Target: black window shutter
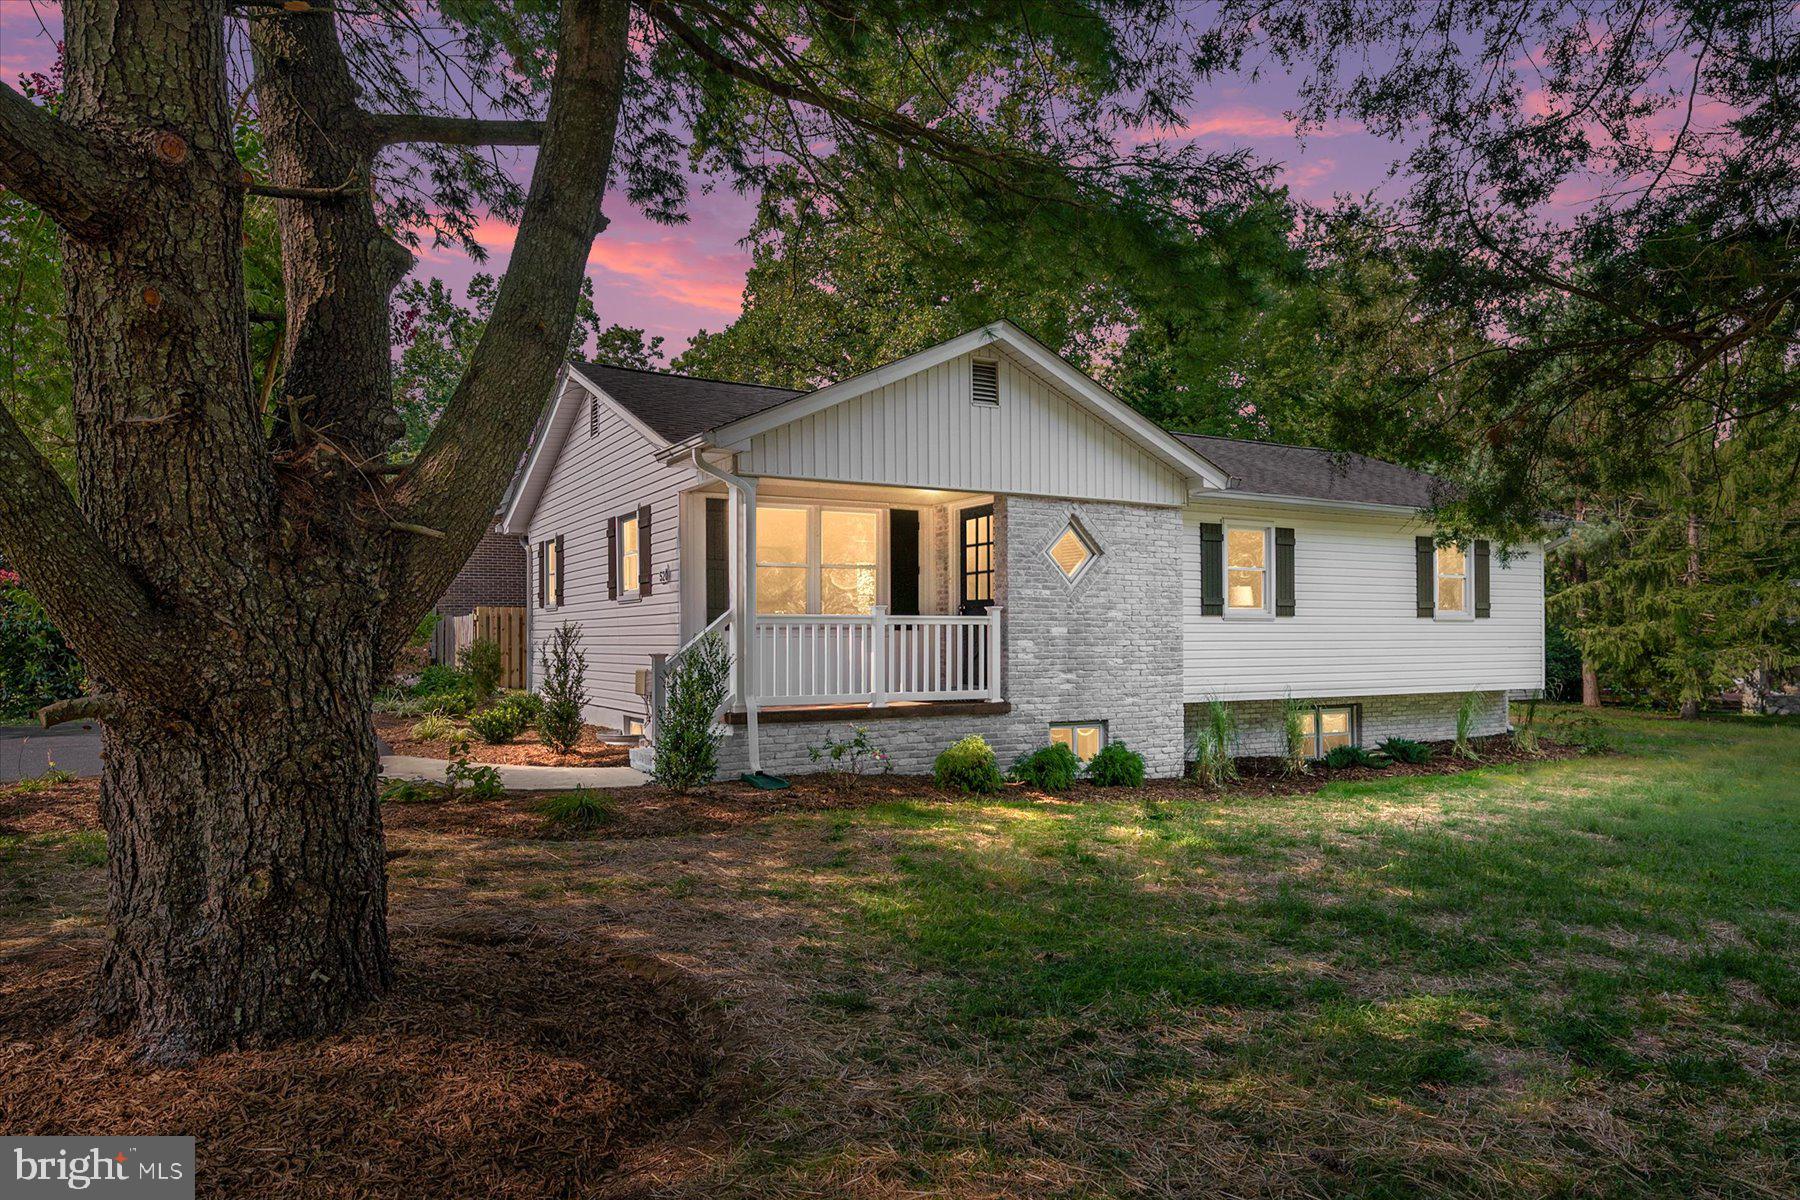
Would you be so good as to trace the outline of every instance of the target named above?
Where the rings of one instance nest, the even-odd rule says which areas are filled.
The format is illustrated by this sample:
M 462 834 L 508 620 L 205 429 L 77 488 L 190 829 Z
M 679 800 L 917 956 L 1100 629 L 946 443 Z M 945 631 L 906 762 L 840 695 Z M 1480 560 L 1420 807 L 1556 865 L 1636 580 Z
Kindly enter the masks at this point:
M 1433 618 L 1435 613 L 1435 556 L 1434 539 L 1430 536 L 1418 536 L 1415 541 L 1416 555 L 1416 616 L 1420 618 Z
M 1474 544 L 1474 617 L 1487 619 L 1490 615 L 1490 555 L 1489 542 L 1485 540 L 1477 540 Z
M 540 608 L 546 606 L 546 543 L 541 541 L 536 546 L 536 589 L 537 603 Z
M 1291 528 L 1275 528 L 1276 551 L 1275 555 L 1276 577 L 1276 616 L 1281 617 L 1291 617 L 1295 615 L 1295 531 Z
M 617 552 L 618 540 L 618 517 L 612 517 L 607 520 L 606 546 L 607 560 L 608 599 L 617 599 L 619 592 L 618 565 L 619 556 Z
M 1202 580 L 1202 615 L 1222 615 L 1224 603 L 1223 560 L 1223 529 L 1220 523 L 1205 523 L 1200 525 L 1201 572 Z
M 892 509 L 889 513 L 890 612 L 895 615 L 911 616 L 919 614 L 919 568 L 920 564 L 919 527 L 919 514 L 916 510 Z
M 559 534 L 555 539 L 556 552 L 555 557 L 555 569 L 553 581 L 553 589 L 556 605 L 561 606 L 564 599 L 564 589 L 566 556 L 564 546 L 564 536 Z
M 639 551 L 639 571 L 637 584 L 641 596 L 648 596 L 652 594 L 651 519 L 651 510 L 649 505 L 641 505 L 637 511 Z
M 705 502 L 705 544 L 706 614 L 708 625 L 729 610 L 730 602 L 729 516 L 727 499 L 709 498 Z

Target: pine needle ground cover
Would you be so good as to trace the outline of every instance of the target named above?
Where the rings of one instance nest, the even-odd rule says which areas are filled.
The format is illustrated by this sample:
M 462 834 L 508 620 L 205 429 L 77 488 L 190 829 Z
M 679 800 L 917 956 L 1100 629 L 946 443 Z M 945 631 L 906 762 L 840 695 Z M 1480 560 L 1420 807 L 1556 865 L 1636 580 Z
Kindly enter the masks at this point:
M 1607 714 L 1620 754 L 1484 765 L 1464 774 L 1356 779 L 1297 794 L 1162 796 L 1150 813 L 1128 792 L 947 800 L 886 790 L 863 803 L 606 840 L 493 837 L 420 825 L 393 834 L 396 923 L 530 921 L 543 937 L 591 939 L 660 960 L 715 999 L 749 1086 L 732 1105 L 661 1128 L 593 1181 L 597 1194 L 766 1197 L 835 1196 L 1792 1196 L 1800 1087 L 1800 723 L 1731 719 L 1688 722 Z M 105 879 L 99 836 L 8 820 L 1 803 L 0 979 L 26 954 L 90 937 Z

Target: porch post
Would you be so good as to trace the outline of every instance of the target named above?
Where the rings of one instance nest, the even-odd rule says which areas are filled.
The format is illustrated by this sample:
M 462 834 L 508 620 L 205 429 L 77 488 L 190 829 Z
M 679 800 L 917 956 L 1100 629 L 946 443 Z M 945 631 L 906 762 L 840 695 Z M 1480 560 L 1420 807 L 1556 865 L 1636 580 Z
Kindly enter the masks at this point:
M 993 605 L 987 611 L 988 671 L 988 700 L 997 702 L 1003 699 L 1001 674 L 1002 606 Z
M 889 656 L 887 643 L 889 634 L 888 609 L 887 605 L 874 605 L 871 609 L 872 620 L 870 646 L 871 659 L 870 668 L 871 694 L 870 707 L 884 707 L 887 702 L 886 664 Z
M 699 472 L 724 483 L 728 490 L 731 548 L 728 568 L 731 597 L 733 658 L 736 700 L 745 712 L 748 763 L 751 773 L 761 772 L 756 700 L 755 639 L 756 592 L 754 562 L 757 480 L 742 477 L 707 462 L 700 447 L 692 451 L 692 463 Z

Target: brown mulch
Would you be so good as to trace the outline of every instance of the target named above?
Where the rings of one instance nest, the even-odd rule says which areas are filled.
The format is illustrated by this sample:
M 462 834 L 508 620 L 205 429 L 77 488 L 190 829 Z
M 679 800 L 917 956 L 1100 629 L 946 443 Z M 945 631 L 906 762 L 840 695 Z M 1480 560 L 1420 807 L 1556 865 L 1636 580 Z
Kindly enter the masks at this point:
M 98 811 L 99 780 L 83 779 L 29 791 L 9 785 L 0 785 L 0 837 L 20 837 L 94 830 L 100 827 Z
M 626 1150 L 690 1111 L 727 1100 L 738 1084 L 713 1004 L 685 974 L 664 963 L 614 951 L 594 931 L 553 933 L 538 927 L 471 919 L 423 928 L 394 924 L 397 982 L 392 993 L 337 1033 L 264 1050 L 228 1052 L 179 1068 L 146 1065 L 123 1040 L 92 1036 L 82 1025 L 99 940 L 50 945 L 0 972 L 0 1111 L 11 1135 L 91 1132 L 196 1135 L 198 1194 L 222 1197 L 560 1197 L 592 1194 Z
M 1247 757 L 1236 760 L 1242 778 L 1217 791 L 1203 790 L 1201 794 L 1222 799 L 1252 798 L 1274 795 L 1307 795 L 1335 783 L 1458 774 L 1477 767 L 1556 760 L 1580 756 L 1580 750 L 1541 739 L 1539 752 L 1532 754 L 1521 752 L 1508 734 L 1469 739 L 1479 761 L 1472 762 L 1453 756 L 1453 741 L 1425 742 L 1435 751 L 1432 760 L 1424 764 L 1391 763 L 1384 768 L 1354 768 L 1334 770 L 1315 762 L 1304 775 L 1287 775 L 1283 759 L 1272 757 Z M 1191 780 L 1181 782 L 1167 781 L 1147 785 L 1165 798 L 1179 795 L 1192 798 L 1197 785 Z
M 511 744 L 491 745 L 474 738 L 467 744 L 467 757 L 474 762 L 510 765 L 567 766 L 628 766 L 629 746 L 603 743 L 600 739 L 601 729 L 584 724 L 581 740 L 570 754 L 561 754 L 541 742 L 535 730 L 523 730 Z M 401 717 L 388 714 L 375 714 L 374 721 L 377 733 L 397 754 L 450 760 L 455 754 L 449 742 L 423 742 L 411 740 L 410 733 L 419 718 Z M 456 720 L 453 724 L 466 729 L 466 721 Z

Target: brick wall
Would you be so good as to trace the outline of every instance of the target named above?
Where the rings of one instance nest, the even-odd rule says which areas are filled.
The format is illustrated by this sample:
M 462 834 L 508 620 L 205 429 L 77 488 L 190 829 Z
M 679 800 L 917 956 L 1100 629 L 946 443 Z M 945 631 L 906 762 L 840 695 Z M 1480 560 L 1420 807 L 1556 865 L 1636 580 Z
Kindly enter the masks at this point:
M 1457 714 L 1463 699 L 1463 693 L 1430 693 L 1426 694 L 1304 698 L 1309 704 L 1330 705 L 1360 704 L 1362 708 L 1362 744 L 1372 748 L 1390 736 L 1425 741 L 1447 740 L 1455 736 Z M 1282 700 L 1229 702 L 1237 723 L 1236 756 L 1280 756 L 1286 752 Z M 1480 709 L 1471 736 L 1484 736 L 1505 732 L 1508 727 L 1508 703 L 1504 691 L 1480 692 Z M 1185 738 L 1190 759 L 1195 738 L 1206 721 L 1205 704 L 1186 705 Z
M 435 610 L 446 615 L 460 615 L 472 612 L 476 606 L 520 606 L 526 603 L 527 572 L 525 552 L 517 537 L 490 531 L 479 541 L 463 567 L 437 602 Z

